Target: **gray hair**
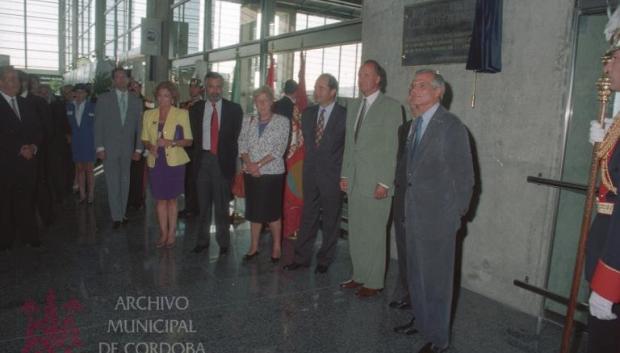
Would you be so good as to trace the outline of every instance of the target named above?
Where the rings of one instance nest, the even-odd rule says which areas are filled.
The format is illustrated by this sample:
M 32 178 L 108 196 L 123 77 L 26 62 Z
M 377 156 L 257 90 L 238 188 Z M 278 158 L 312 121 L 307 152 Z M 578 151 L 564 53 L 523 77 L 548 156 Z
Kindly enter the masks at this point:
M 433 75 L 433 79 L 431 83 L 432 87 L 436 89 L 437 88 L 441 89 L 444 93 L 446 84 L 445 80 L 438 70 L 428 69 L 429 68 L 425 68 L 416 71 L 414 76 L 418 76 L 420 74 L 429 74 Z
M 335 89 L 337 93 L 338 91 L 338 84 L 339 86 L 337 79 L 332 75 L 328 73 L 324 73 L 320 75 L 317 80 L 322 78 L 326 78 L 327 80 L 327 84 L 330 89 Z
M 253 91 L 252 95 L 253 99 L 256 99 L 259 95 L 264 94 L 268 96 L 273 102 L 274 98 L 274 93 L 271 87 L 266 85 L 264 85 Z
M 214 71 L 209 71 L 205 76 L 204 80 L 205 82 L 209 79 L 220 79 L 223 83 L 224 79 L 223 76 L 219 73 Z

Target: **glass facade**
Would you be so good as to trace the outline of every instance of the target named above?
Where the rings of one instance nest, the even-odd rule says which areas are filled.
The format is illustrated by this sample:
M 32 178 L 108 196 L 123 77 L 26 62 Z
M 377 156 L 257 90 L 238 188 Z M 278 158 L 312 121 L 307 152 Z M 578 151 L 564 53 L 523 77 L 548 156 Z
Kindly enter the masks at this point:
M 9 56 L 11 64 L 19 68 L 59 72 L 59 0 L 12 0 L 10 1 L 0 1 L 0 42 L 0 54 Z
M 323 73 L 328 73 L 334 76 L 339 82 L 339 86 L 338 97 L 355 97 L 358 95 L 357 78 L 357 72 L 361 63 L 361 57 L 362 47 L 361 43 L 313 49 L 305 51 L 306 62 L 305 73 L 306 94 L 311 97 L 314 90 L 314 84 L 319 75 Z M 292 78 L 298 81 L 298 74 L 300 67 L 300 52 L 296 51 L 293 56 L 293 75 L 290 77 L 278 77 L 276 88 L 276 93 L 280 92 L 283 84 L 287 79 Z

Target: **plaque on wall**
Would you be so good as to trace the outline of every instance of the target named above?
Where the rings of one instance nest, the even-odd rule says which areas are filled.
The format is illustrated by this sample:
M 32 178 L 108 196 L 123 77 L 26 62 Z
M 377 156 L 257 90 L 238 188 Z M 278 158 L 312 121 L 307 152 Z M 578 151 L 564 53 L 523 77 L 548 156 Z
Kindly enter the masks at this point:
M 405 7 L 404 14 L 402 57 L 402 65 L 422 65 L 446 63 L 463 63 L 467 61 L 469 46 L 475 15 L 476 0 L 439 0 L 441 1 L 423 2 Z

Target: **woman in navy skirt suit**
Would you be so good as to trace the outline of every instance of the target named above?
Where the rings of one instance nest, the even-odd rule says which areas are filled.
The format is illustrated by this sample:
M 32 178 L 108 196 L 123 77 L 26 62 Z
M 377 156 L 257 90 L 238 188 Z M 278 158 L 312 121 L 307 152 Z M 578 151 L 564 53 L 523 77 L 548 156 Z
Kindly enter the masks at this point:
M 92 204 L 94 199 L 94 173 L 93 173 L 95 157 L 94 136 L 95 103 L 87 99 L 89 93 L 86 85 L 82 84 L 76 84 L 73 89 L 74 101 L 68 102 L 66 108 L 68 121 L 71 128 L 71 141 L 72 157 L 76 166 L 77 178 L 81 204 L 87 200 L 89 204 Z M 88 192 L 85 191 L 87 186 Z

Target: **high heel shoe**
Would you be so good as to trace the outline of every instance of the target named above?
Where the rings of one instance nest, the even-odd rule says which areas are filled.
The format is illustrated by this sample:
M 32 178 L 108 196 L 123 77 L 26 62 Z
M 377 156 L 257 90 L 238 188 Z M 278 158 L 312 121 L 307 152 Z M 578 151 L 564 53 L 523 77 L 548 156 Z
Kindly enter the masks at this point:
M 171 249 L 175 247 L 175 243 L 176 243 L 174 239 L 172 242 L 166 242 L 165 245 L 167 249 Z
M 256 251 L 252 254 L 245 254 L 243 258 L 244 261 L 248 261 L 256 257 L 259 253 L 260 252 Z
M 274 264 L 277 264 L 279 262 L 280 258 L 281 257 L 277 257 L 277 258 L 272 256 L 271 258 L 271 262 Z

